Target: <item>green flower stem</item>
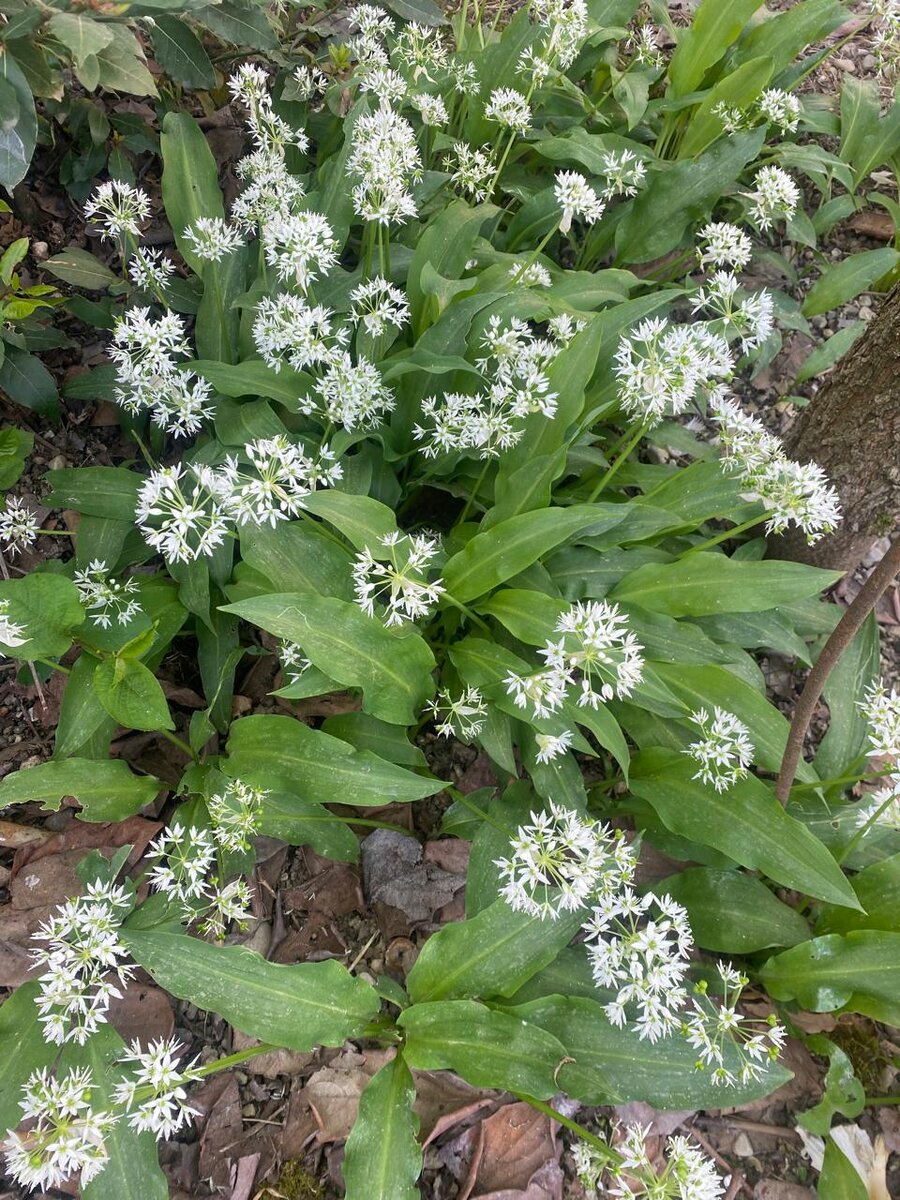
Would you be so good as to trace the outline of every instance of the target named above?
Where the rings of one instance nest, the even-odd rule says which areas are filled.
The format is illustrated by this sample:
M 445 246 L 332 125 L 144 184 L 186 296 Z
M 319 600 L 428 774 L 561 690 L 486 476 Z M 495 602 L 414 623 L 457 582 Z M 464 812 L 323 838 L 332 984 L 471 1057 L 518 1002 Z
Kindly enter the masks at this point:
M 513 834 L 509 829 L 492 818 L 487 811 L 483 809 L 456 788 L 448 785 L 444 790 L 450 795 L 453 800 L 459 803 L 506 837 L 511 839 Z
M 568 1129 L 590 1145 L 602 1155 L 610 1164 L 617 1164 L 621 1162 L 621 1156 L 605 1141 L 580 1124 L 558 1112 L 549 1105 L 524 1093 L 512 1092 L 518 1099 L 532 1107 Z
M 240 1064 L 253 1058 L 283 1048 L 276 1044 L 262 1042 L 257 1046 L 251 1047 L 206 1064 L 197 1069 L 197 1073 L 202 1077 L 207 1077 Z
M 758 525 L 767 519 L 766 513 L 749 519 L 742 523 L 726 530 L 699 545 L 690 548 L 680 557 L 685 558 L 708 549 L 740 534 Z
M 71 674 L 71 669 L 64 666 L 59 663 L 43 658 L 37 658 L 32 661 L 48 667 L 63 674 L 67 675 Z
M 71 538 L 75 536 L 74 531 L 64 530 L 52 530 L 40 529 L 39 532 L 40 536 L 52 536 L 67 537 Z
M 896 1096 L 866 1097 L 866 1106 L 900 1105 L 900 1095 Z
M 455 599 L 449 593 L 444 592 L 441 597 L 441 601 L 449 604 L 460 611 L 473 623 L 490 636 L 492 636 L 490 627 L 484 620 L 464 604 Z
M 896 768 L 891 768 L 878 771 L 843 776 L 810 783 L 794 783 L 791 788 L 791 794 L 841 786 L 879 779 L 896 774 Z
M 343 823 L 349 826 L 357 825 L 374 828 L 387 829 L 411 837 L 417 836 L 408 829 L 395 823 L 373 819 L 368 819 L 328 813 L 326 814 L 304 814 L 303 821 L 330 821 Z
M 536 262 L 542 251 L 543 251 L 558 228 L 558 224 L 554 224 L 535 249 L 527 261 L 521 266 L 512 280 L 510 287 L 515 287 Z
M 891 791 L 887 798 L 859 829 L 837 858 L 838 865 L 842 865 L 852 853 L 871 827 L 876 824 L 882 813 L 894 802 L 895 796 Z
M 588 503 L 593 503 L 607 486 L 648 430 L 650 426 L 645 421 L 628 441 L 618 456 L 592 490 L 588 498 Z
M 176 735 L 167 730 L 157 730 L 158 733 L 180 749 L 192 760 L 196 761 L 196 756 L 188 743 Z
M 485 480 L 490 466 L 490 459 L 485 459 L 484 465 L 477 479 L 473 489 L 471 490 L 458 520 L 458 524 L 464 523 L 472 507 L 473 503 Z

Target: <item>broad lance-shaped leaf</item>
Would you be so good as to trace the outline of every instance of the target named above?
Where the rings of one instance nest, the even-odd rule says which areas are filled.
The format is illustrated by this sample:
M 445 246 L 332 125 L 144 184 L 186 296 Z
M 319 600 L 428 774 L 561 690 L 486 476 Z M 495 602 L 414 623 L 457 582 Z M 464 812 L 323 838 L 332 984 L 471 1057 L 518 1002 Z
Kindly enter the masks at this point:
M 771 947 L 790 946 L 808 939 L 810 934 L 807 924 L 797 911 L 780 901 L 760 880 L 740 872 L 696 866 L 653 884 L 653 890 L 658 896 L 669 895 L 687 909 L 695 942 L 706 950 L 731 953 L 747 953 Z
M 746 612 L 763 611 L 819 594 L 838 580 L 842 574 L 801 564 L 776 561 L 743 561 L 710 552 L 687 556 L 672 563 L 646 564 L 624 578 L 610 593 L 610 599 L 626 602 L 674 617 L 701 616 L 725 612 Z
M 53 759 L 29 768 L 23 768 L 5 777 L 0 783 L 0 807 L 33 801 L 42 801 L 44 811 L 57 811 L 63 798 L 71 795 L 82 806 L 81 819 L 87 821 L 118 821 L 134 814 L 154 800 L 163 786 L 155 777 L 135 775 L 123 761 L 69 758 L 60 760 Z
M 6 616 L 11 624 L 22 626 L 22 645 L 0 644 L 0 652 L 4 656 L 26 660 L 61 656 L 70 648 L 74 631 L 84 623 L 85 615 L 76 586 L 65 576 L 36 571 L 21 578 L 0 581 L 0 602 L 6 602 Z
M 760 975 L 773 998 L 784 1000 L 796 1000 L 805 1008 L 819 1013 L 844 1009 L 863 1013 L 892 1024 L 900 1024 L 900 933 L 858 929 L 845 935 L 829 934 L 812 940 L 769 959 Z
M 426 642 L 417 632 L 397 636 L 353 603 L 336 598 L 305 593 L 281 593 L 249 599 L 223 608 L 232 612 L 281 638 L 299 644 L 312 664 L 346 687 L 358 687 L 363 691 L 363 710 L 388 722 L 405 725 L 413 724 L 433 691 L 434 658 Z
M 339 1046 L 347 1039 L 360 1035 L 379 1009 L 380 1001 L 374 990 L 335 960 L 287 965 L 271 963 L 246 947 L 213 945 L 187 935 L 157 930 L 124 929 L 120 936 L 137 962 L 168 992 L 205 1010 L 215 1012 L 244 1034 L 303 1052 L 319 1045 Z
M 204 265 L 191 244 L 184 236 L 184 230 L 202 217 L 224 218 L 224 204 L 218 181 L 216 164 L 205 136 L 192 116 L 182 112 L 168 112 L 164 119 L 160 141 L 163 164 L 162 192 L 166 215 L 171 225 L 179 252 L 194 272 L 201 273 Z
M 567 1057 L 558 1071 L 556 1089 L 589 1104 L 619 1104 L 641 1100 L 659 1109 L 734 1106 L 767 1095 L 789 1079 L 791 1073 L 777 1065 L 770 1066 L 759 1081 L 727 1088 L 713 1083 L 708 1071 L 696 1069 L 697 1051 L 678 1033 L 652 1044 L 628 1028 L 613 1028 L 599 1002 L 585 998 L 551 996 L 510 1009 L 513 1014 L 553 1034 L 564 1045 Z M 737 1051 L 727 1045 L 724 1050 L 724 1066 L 734 1072 L 741 1068 Z
M 585 912 L 562 913 L 557 920 L 543 920 L 513 911 L 504 900 L 498 899 L 471 919 L 446 925 L 427 941 L 408 977 L 407 985 L 410 996 L 415 1002 L 432 1001 L 478 996 L 510 996 L 538 971 L 549 964 L 571 940 L 585 919 Z
M 692 778 L 696 766 L 683 754 L 655 748 L 642 751 L 631 762 L 630 790 L 651 804 L 669 831 L 720 851 L 742 866 L 757 869 L 776 882 L 822 900 L 852 908 L 860 907 L 853 889 L 826 847 L 801 823 L 787 814 L 777 801 L 771 786 L 752 776 L 738 782 L 722 794 Z
M 0 1045 L 9 1049 L 4 1055 L 3 1069 L 0 1073 L 0 1130 L 15 1129 L 23 1118 L 20 1104 L 22 1087 L 33 1072 L 51 1064 L 58 1054 L 58 1047 L 47 1040 L 43 1025 L 40 1023 L 36 1000 L 40 992 L 40 984 L 35 981 L 22 984 L 0 1007 Z
M 335 803 L 357 806 L 379 806 L 394 802 L 410 802 L 435 794 L 445 786 L 441 780 L 415 774 L 366 751 L 359 751 L 347 743 L 286 716 L 256 715 L 237 720 L 232 726 L 228 742 L 228 757 L 223 767 L 228 773 L 261 787 L 296 793 L 304 799 L 327 805 Z
M 466 602 L 477 598 L 536 562 L 545 554 L 575 536 L 589 531 L 595 535 L 620 523 L 625 515 L 620 505 L 598 504 L 591 505 L 574 505 L 567 508 L 554 508 L 519 514 L 474 537 L 446 563 L 443 573 L 444 584 L 456 600 Z
M 900 853 L 864 868 L 852 877 L 852 885 L 865 914 L 828 905 L 820 911 L 816 933 L 846 933 L 856 929 L 866 928 L 900 933 Z
M 560 1089 L 555 1077 L 567 1053 L 559 1039 L 538 1026 L 508 1014 L 492 1010 L 472 1000 L 449 1000 L 415 1005 L 402 1012 L 397 1022 L 406 1035 L 404 1058 L 413 1069 L 452 1069 L 475 1087 L 499 1088 L 528 1093 L 540 1099 L 547 1099 Z
M 123 1116 L 104 1137 L 108 1160 L 101 1173 L 81 1191 L 83 1200 L 166 1200 L 169 1194 L 167 1181 L 160 1166 L 157 1139 L 152 1132 L 137 1133 Z M 83 1047 L 71 1045 L 64 1050 L 61 1065 L 62 1069 L 87 1066 L 91 1069 L 96 1092 L 93 1099 L 97 1108 L 114 1109 L 113 1089 L 121 1074 L 113 1065 L 125 1050 L 125 1043 L 112 1025 L 104 1024 L 91 1036 Z
M 416 1185 L 422 1166 L 422 1151 L 416 1139 L 420 1119 L 413 1111 L 416 1089 L 410 1070 L 402 1058 L 398 1057 L 377 1072 L 367 1085 L 360 1099 L 359 1114 L 346 1144 L 342 1168 L 346 1189 L 346 1200 L 419 1200 L 420 1193 Z

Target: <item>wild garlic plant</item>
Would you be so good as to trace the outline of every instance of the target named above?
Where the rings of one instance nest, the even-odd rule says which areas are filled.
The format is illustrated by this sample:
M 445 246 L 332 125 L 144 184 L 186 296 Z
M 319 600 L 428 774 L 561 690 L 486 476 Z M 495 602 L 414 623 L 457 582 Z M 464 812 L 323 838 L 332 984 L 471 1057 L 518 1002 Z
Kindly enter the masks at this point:
M 66 677 L 53 758 L 0 780 L 0 805 L 75 797 L 82 821 L 124 820 L 157 800 L 165 784 L 108 755 L 118 728 L 156 734 L 182 773 L 163 829 L 131 872 L 94 854 L 83 863 L 84 888 L 35 932 L 37 975 L 3 1009 L 20 1046 L 4 1091 L 8 1168 L 25 1187 L 80 1182 L 153 1195 L 165 1185 L 145 1135 L 176 1136 L 192 1118 L 191 1083 L 276 1045 L 300 1051 L 357 1040 L 396 1051 L 367 1087 L 343 1165 L 350 1200 L 412 1200 L 422 1159 L 412 1107 L 417 1069 L 453 1069 L 475 1086 L 509 1090 L 578 1135 L 581 1182 L 614 1195 L 720 1196 L 719 1171 L 685 1138 L 671 1138 L 665 1163 L 650 1162 L 638 1126 L 601 1137 L 551 1107 L 558 1094 L 595 1106 L 643 1100 L 663 1109 L 735 1104 L 769 1093 L 789 1076 L 779 1060 L 791 1007 L 848 1008 L 900 1022 L 882 970 L 900 961 L 899 934 L 873 902 L 900 862 L 895 769 L 867 771 L 867 751 L 896 758 L 896 697 L 877 681 L 877 629 L 865 626 L 840 685 L 826 693 L 833 726 L 781 808 L 772 786 L 789 733 L 753 651 L 811 663 L 840 611 L 820 595 L 839 575 L 766 555 L 764 536 L 794 528 L 815 542 L 839 525 L 840 500 L 819 466 L 791 461 L 769 423 L 744 403 L 746 376 L 778 353 L 783 330 L 809 327 L 796 297 L 760 281 L 759 262 L 791 264 L 794 248 L 828 232 L 877 161 L 849 138 L 846 163 L 817 145 L 822 106 L 797 89 L 805 47 L 839 26 L 844 8 L 810 0 L 735 31 L 721 22 L 719 0 L 704 0 L 672 49 L 635 0 L 536 0 L 511 15 L 466 5 L 446 24 L 403 23 L 374 5 L 356 5 L 326 55 L 239 64 L 228 87 L 247 140 L 227 210 L 206 136 L 186 112 L 162 120 L 162 199 L 120 180 L 99 185 L 84 213 L 121 278 L 110 291 L 109 363 L 89 375 L 92 394 L 113 401 L 136 449 L 128 463 L 50 471 L 48 507 L 80 513 L 71 555 L 0 583 L 0 641 L 11 658 Z M 361 978 L 338 960 L 275 965 L 236 942 L 265 909 L 255 878 L 255 839 L 274 835 L 343 862 L 358 859 L 360 810 L 444 796 L 442 833 L 473 843 L 465 917 L 427 938 L 406 977 Z M 138 966 L 165 989 L 263 1043 L 201 1066 L 169 1041 L 125 1047 L 108 1018 Z M 475 747 L 496 784 L 473 798 L 424 763 L 434 737 Z M 277 661 L 280 711 L 234 715 L 232 699 L 247 657 Z M 6 497 L 0 535 L 22 562 L 46 532 L 23 499 Z M 163 692 L 174 637 L 207 706 L 187 717 Z M 346 709 L 337 720 L 301 720 L 293 701 L 339 694 Z M 652 887 L 638 871 L 645 843 L 679 866 Z M 846 273 L 829 267 L 809 297 L 844 299 Z M 849 792 L 862 777 L 890 775 L 885 793 L 859 803 Z M 145 245 L 148 222 L 166 216 L 175 249 Z M 11 435 L 9 489 L 29 448 Z

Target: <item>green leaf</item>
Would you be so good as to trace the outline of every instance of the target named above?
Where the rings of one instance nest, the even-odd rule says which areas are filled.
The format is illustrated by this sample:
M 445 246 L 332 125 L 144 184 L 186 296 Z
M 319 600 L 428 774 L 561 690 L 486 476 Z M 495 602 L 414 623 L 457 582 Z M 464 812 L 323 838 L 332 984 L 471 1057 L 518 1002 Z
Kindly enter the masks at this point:
M 547 509 L 519 514 L 472 538 L 465 547 L 446 563 L 442 576 L 446 588 L 458 601 L 467 602 L 482 595 L 539 560 L 542 556 L 576 535 L 588 532 L 599 533 L 617 525 L 625 518 L 621 506 L 609 504 L 594 504 Z
M 646 564 L 624 578 L 610 593 L 611 599 L 630 603 L 675 617 L 696 616 L 726 612 L 750 612 L 763 611 L 819 594 L 841 577 L 841 573 L 777 560 L 755 561 L 738 560 L 718 553 L 709 552 L 688 555 L 672 563 Z
M 126 728 L 150 731 L 175 728 L 162 688 L 151 671 L 140 662 L 120 656 L 114 656 L 102 661 L 94 672 L 94 685 L 98 699 L 109 715 Z
M 588 1104 L 619 1104 L 640 1100 L 660 1109 L 712 1108 L 722 1104 L 723 1088 L 713 1083 L 708 1071 L 696 1070 L 697 1052 L 685 1039 L 676 1034 L 652 1044 L 628 1028 L 613 1028 L 600 1003 L 593 999 L 552 996 L 516 1007 L 512 1012 L 552 1033 L 566 1047 L 567 1059 L 558 1071 L 556 1089 Z M 757 1082 L 727 1088 L 728 1104 L 739 1105 L 772 1092 L 790 1077 L 790 1073 L 776 1064 Z M 740 1060 L 737 1052 L 727 1041 L 723 1049 L 725 1067 L 739 1075 Z
M 247 396 L 262 397 L 274 400 L 292 411 L 297 411 L 299 397 L 308 393 L 311 383 L 310 376 L 284 367 L 277 373 L 261 360 L 249 359 L 236 364 L 199 360 L 185 363 L 184 368 L 206 379 L 219 392 L 224 396 L 235 398 Z
M 720 851 L 742 866 L 759 870 L 774 881 L 814 897 L 852 908 L 859 908 L 853 889 L 825 846 L 800 822 L 789 816 L 777 801 L 772 787 L 753 775 L 734 784 L 728 791 L 721 794 L 693 779 L 694 765 L 685 755 L 663 750 L 644 750 L 632 759 L 630 785 L 632 793 L 650 803 L 669 831 Z
M 35 149 L 37 134 L 37 118 L 31 88 L 19 65 L 6 48 L 0 56 L 0 184 L 10 192 L 25 177 Z
M 343 862 L 356 862 L 359 857 L 359 842 L 344 819 L 331 813 L 322 805 L 290 793 L 269 791 L 258 817 L 259 832 L 294 846 L 310 845 L 320 856 Z
M 109 268 L 92 254 L 73 245 L 44 262 L 44 268 L 59 278 L 75 286 L 90 290 L 103 291 L 116 282 L 117 278 Z
M 211 88 L 215 86 L 216 76 L 210 59 L 198 38 L 184 21 L 175 16 L 162 14 L 154 18 L 151 33 L 154 55 L 165 72 L 182 85 L 198 88 Z
M 816 933 L 844 933 L 857 929 L 869 929 L 900 933 L 900 853 L 862 869 L 850 880 L 863 911 L 857 912 L 841 907 L 825 906 L 820 914 Z
M 809 928 L 799 913 L 777 899 L 761 881 L 737 871 L 728 871 L 696 866 L 654 884 L 653 891 L 659 895 L 667 894 L 687 909 L 693 934 L 698 945 L 710 951 L 743 954 L 771 947 L 791 946 L 810 938 Z
M 798 385 L 822 374 L 836 364 L 852 346 L 867 327 L 868 322 L 860 320 L 853 322 L 836 332 L 809 354 L 800 367 L 794 383 Z
M 81 1190 L 83 1200 L 166 1200 L 169 1194 L 168 1184 L 159 1163 L 157 1139 L 152 1132 L 137 1133 L 125 1120 L 119 1120 L 104 1137 L 108 1160 L 99 1175 Z M 115 1109 L 114 1087 L 119 1075 L 112 1066 L 125 1052 L 125 1044 L 112 1025 L 104 1024 L 94 1033 L 83 1047 L 67 1047 L 63 1056 L 63 1067 L 71 1063 L 90 1066 L 97 1091 L 97 1108 Z
M 34 438 L 30 432 L 10 426 L 0 431 L 0 490 L 8 489 L 16 483 L 24 471 L 25 460 L 32 451 Z
M 774 61 L 768 57 L 761 57 L 747 61 L 719 80 L 693 114 L 678 150 L 678 157 L 682 159 L 697 155 L 725 132 L 723 120 L 714 111 L 719 104 L 724 104 L 746 110 L 750 108 L 761 92 L 770 82 L 774 69 Z
M 93 19 L 87 14 L 62 12 L 52 16 L 48 23 L 49 30 L 71 53 L 76 67 L 81 68 L 88 57 L 97 55 L 102 49 L 112 43 L 113 35 L 110 25 Z
M 107 467 L 86 467 L 51 470 L 46 474 L 52 490 L 45 502 L 53 508 L 70 508 L 89 515 L 125 521 L 133 525 L 139 490 L 144 480 L 139 475 L 125 468 Z
M 463 200 L 454 200 L 430 221 L 423 234 L 419 237 L 411 260 L 407 278 L 407 291 L 410 303 L 413 326 L 419 335 L 427 325 L 432 325 L 441 313 L 434 311 L 427 323 L 423 320 L 429 300 L 422 287 L 422 276 L 426 266 L 444 279 L 457 280 L 462 275 L 481 227 L 497 211 L 494 205 L 484 204 L 473 207 Z
M 367 983 L 350 975 L 346 968 L 334 960 L 288 965 L 270 963 L 247 947 L 214 945 L 181 933 L 134 929 L 123 927 L 121 937 L 137 962 L 170 994 L 223 1017 L 228 1023 L 246 1035 L 302 1052 L 321 1046 L 340 1046 L 345 1040 L 360 1035 L 381 1006 L 376 993 Z
M 85 62 L 95 61 L 98 69 L 98 84 L 107 90 L 118 91 L 139 96 L 157 96 L 158 92 L 153 78 L 144 62 L 142 49 L 134 34 L 123 24 L 110 24 L 106 26 L 112 34 L 112 42 L 100 50 L 95 57 Z
M 900 1024 L 900 933 L 858 929 L 845 935 L 831 934 L 819 937 L 769 959 L 761 971 L 761 979 L 774 999 L 798 1001 L 805 1009 L 816 1012 L 843 1010 L 859 1012 L 892 1024 Z
M 392 509 L 373 498 L 329 488 L 314 492 L 304 499 L 304 507 L 336 528 L 359 550 L 370 548 L 374 549 L 383 538 L 397 532 L 396 518 Z
M 446 925 L 428 939 L 408 977 L 407 987 L 415 1003 L 478 996 L 511 996 L 533 975 L 551 962 L 563 947 L 569 943 L 584 921 L 584 912 L 565 913 L 554 922 L 514 912 L 504 900 L 498 899 L 471 919 Z
M 253 4 L 240 3 L 235 0 L 223 0 L 220 4 L 197 8 L 194 13 L 194 17 L 224 41 L 236 46 L 261 51 L 278 49 L 278 38 L 267 18 L 263 9 Z
M 224 207 L 215 161 L 206 138 L 194 119 L 187 113 L 169 111 L 164 118 L 161 137 L 161 153 L 163 162 L 162 193 L 166 214 L 171 225 L 179 252 L 193 270 L 201 275 L 205 264 L 197 255 L 190 242 L 184 238 L 184 231 L 201 217 L 225 218 Z
M 821 314 L 847 302 L 871 287 L 895 268 L 900 260 L 900 251 L 886 247 L 881 249 L 865 251 L 847 257 L 825 271 L 809 292 L 802 306 L 803 316 L 810 317 Z
M 0 582 L 0 601 L 8 601 L 7 615 L 11 622 L 25 627 L 23 636 L 27 638 L 23 645 L 14 647 L 3 645 L 4 653 L 12 657 L 27 660 L 59 657 L 69 649 L 75 631 L 85 620 L 77 589 L 71 581 L 63 576 L 40 572 L 35 572 L 20 578 Z
M 447 17 L 442 9 L 432 0 L 385 0 L 385 6 L 405 21 L 434 26 L 447 23 Z
M 297 592 L 311 592 L 349 600 L 352 594 L 350 578 L 350 556 L 321 530 L 306 522 L 280 522 L 275 529 L 267 525 L 246 525 L 239 530 L 242 560 L 268 579 L 274 591 Z
M 101 750 L 104 758 L 107 754 L 109 741 L 115 732 L 115 724 L 98 700 L 93 681 L 93 675 L 99 661 L 91 655 L 83 652 L 76 660 L 67 679 L 61 705 L 54 746 L 54 754 L 60 758 L 80 753 L 86 756 L 96 753 L 94 749 L 84 749 L 105 737 Z
M 822 1137 L 827 1137 L 835 1114 L 839 1113 L 850 1118 L 860 1115 L 866 1104 L 865 1090 L 855 1074 L 852 1061 L 844 1051 L 827 1037 L 816 1035 L 805 1040 L 807 1048 L 823 1057 L 829 1057 L 829 1065 L 825 1078 L 825 1087 L 821 1100 L 813 1107 L 797 1115 L 798 1125 Z
M 415 775 L 366 751 L 357 751 L 346 743 L 285 716 L 249 716 L 233 723 L 228 742 L 228 758 L 223 768 L 230 774 L 262 786 L 297 793 L 305 799 L 324 804 L 337 803 L 365 807 L 378 806 L 395 802 L 406 803 L 436 794 L 444 786 L 441 781 Z
M 360 750 L 368 750 L 389 761 L 403 766 L 427 768 L 427 761 L 421 749 L 410 741 L 405 730 L 393 724 L 386 723 L 363 712 L 346 712 L 327 718 L 321 727 L 324 732 L 347 742 Z
M 819 1196 L 826 1200 L 867 1200 L 872 1195 L 855 1167 L 833 1140 L 829 1138 L 826 1143 L 824 1157 L 817 1190 Z
M 404 1058 L 411 1067 L 419 1069 L 452 1069 L 475 1087 L 499 1088 L 528 1093 L 540 1099 L 547 1099 L 557 1091 L 556 1072 L 566 1056 L 562 1043 L 545 1030 L 505 1013 L 493 1011 L 472 1000 L 455 1000 L 415 1005 L 399 1015 L 398 1023 L 406 1035 Z
M 57 811 L 63 798 L 72 796 L 82 807 L 79 818 L 86 821 L 118 821 L 132 815 L 153 801 L 164 785 L 152 776 L 136 776 L 123 761 L 116 760 L 98 761 L 90 759 L 69 758 L 61 760 L 54 759 L 14 772 L 0 781 L 0 807 L 33 801 L 42 803 L 43 811 Z
M 36 1000 L 40 993 L 40 984 L 35 981 L 20 985 L 0 1007 L 0 1044 L 16 1051 L 5 1054 L 4 1069 L 0 1074 L 0 1125 L 5 1130 L 16 1129 L 23 1119 L 20 1104 L 22 1097 L 21 1089 L 33 1072 L 51 1064 L 58 1054 L 58 1047 L 47 1039 L 44 1027 L 40 1022 Z
M 40 360 L 34 355 L 10 345 L 6 345 L 4 358 L 0 367 L 0 391 L 5 392 L 11 400 L 48 418 L 58 417 L 59 397 L 54 378 Z
M 774 61 L 776 75 L 782 71 L 810 45 L 821 40 L 848 19 L 848 10 L 837 0 L 805 0 L 805 2 L 791 6 L 788 10 L 774 15 L 764 12 L 760 21 L 751 28 L 741 40 L 737 50 L 739 60 L 744 61 L 759 56 L 770 56 Z
M 364 614 L 356 604 L 333 597 L 302 593 L 283 593 L 253 598 L 225 607 L 224 611 L 232 612 L 275 635 L 300 645 L 313 664 L 341 684 L 362 689 L 364 711 L 389 722 L 408 725 L 416 721 L 424 703 L 433 693 L 434 658 L 426 643 L 417 632 L 397 637 L 379 621 Z
M 829 711 L 828 728 L 820 743 L 814 761 L 814 767 L 822 779 L 838 778 L 851 771 L 866 749 L 868 723 L 857 705 L 871 683 L 876 682 L 880 674 L 879 630 L 874 611 L 866 619 L 863 625 L 843 652 L 827 680 L 823 695 Z
M 398 1057 L 378 1071 L 366 1086 L 360 1098 L 359 1114 L 346 1144 L 342 1169 L 346 1190 L 346 1200 L 419 1200 L 420 1193 L 416 1183 L 422 1168 L 422 1151 L 416 1139 L 420 1119 L 412 1110 L 416 1099 L 416 1089 L 411 1073 L 402 1058 Z
M 675 98 L 684 97 L 697 89 L 709 68 L 718 62 L 735 43 L 745 25 L 761 5 L 761 0 L 730 0 L 726 5 L 719 0 L 704 0 L 694 12 L 690 25 L 679 32 L 678 44 L 670 61 L 667 74 L 670 84 L 670 95 Z

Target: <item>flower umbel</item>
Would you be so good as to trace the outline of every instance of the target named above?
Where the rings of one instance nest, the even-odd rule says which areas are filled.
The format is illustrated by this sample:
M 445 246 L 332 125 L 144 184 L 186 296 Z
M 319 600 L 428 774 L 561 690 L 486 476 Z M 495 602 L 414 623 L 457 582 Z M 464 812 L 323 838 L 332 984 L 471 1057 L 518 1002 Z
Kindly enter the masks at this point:
M 0 512 L 0 541 L 4 542 L 6 550 L 12 555 L 20 553 L 32 546 L 40 533 L 40 523 L 36 515 L 20 497 L 7 496 L 4 509 Z
M 110 577 L 110 571 L 105 561 L 97 559 L 90 562 L 88 567 L 74 573 L 73 581 L 78 589 L 80 598 L 87 609 L 91 621 L 103 628 L 109 628 L 114 617 L 120 625 L 126 625 L 143 611 L 139 600 L 135 598 L 139 591 L 137 580 L 131 577 L 125 577 L 120 582 Z
M 478 735 L 483 729 L 487 715 L 487 705 L 481 692 L 476 687 L 466 687 L 455 700 L 448 689 L 441 689 L 434 700 L 428 702 L 426 709 L 434 719 L 436 732 L 442 737 L 455 738 L 467 742 Z
M 513 909 L 535 917 L 557 919 L 563 912 L 576 910 L 602 898 L 612 897 L 622 889 L 632 877 L 636 860 L 621 831 L 613 831 L 602 823 L 584 818 L 576 812 L 550 801 L 550 812 L 531 812 L 531 824 L 519 827 L 510 844 L 509 856 L 494 861 L 500 872 L 500 895 Z
M 183 1067 L 177 1066 L 177 1057 L 181 1048 L 175 1039 L 161 1039 L 150 1041 L 146 1050 L 142 1050 L 139 1040 L 135 1040 L 119 1062 L 133 1064 L 131 1078 L 118 1084 L 114 1091 L 115 1102 L 129 1110 L 128 1123 L 138 1132 L 151 1131 L 160 1139 L 170 1138 L 199 1112 L 188 1105 L 185 1085 L 202 1077 L 195 1065 L 198 1059 Z
M 733 714 L 716 705 L 711 716 L 704 708 L 693 713 L 691 719 L 700 729 L 701 739 L 691 744 L 686 752 L 700 766 L 693 778 L 712 786 L 718 792 L 726 791 L 738 781 L 746 777 L 754 750 L 747 727 Z
M 375 555 L 368 548 L 358 555 L 353 566 L 356 601 L 368 616 L 380 616 L 386 626 L 397 626 L 427 615 L 445 590 L 440 579 L 429 579 L 431 565 L 438 553 L 438 541 L 422 535 L 390 534 L 381 539 L 381 550 Z
M 743 989 L 749 980 L 729 964 L 720 961 L 717 965 L 723 991 L 722 1003 L 718 1004 L 708 998 L 705 982 L 698 985 L 692 1002 L 693 1010 L 686 1020 L 684 1030 L 690 1043 L 699 1053 L 698 1068 L 709 1067 L 713 1083 L 729 1086 L 756 1081 L 764 1075 L 769 1064 L 777 1060 L 787 1032 L 773 1016 L 763 1019 L 750 1018 L 738 1012 L 737 1007 Z M 726 1064 L 726 1051 L 729 1046 L 737 1051 L 739 1065 L 734 1068 Z

